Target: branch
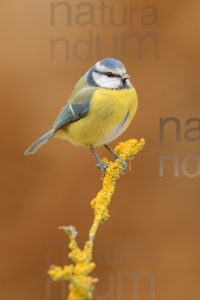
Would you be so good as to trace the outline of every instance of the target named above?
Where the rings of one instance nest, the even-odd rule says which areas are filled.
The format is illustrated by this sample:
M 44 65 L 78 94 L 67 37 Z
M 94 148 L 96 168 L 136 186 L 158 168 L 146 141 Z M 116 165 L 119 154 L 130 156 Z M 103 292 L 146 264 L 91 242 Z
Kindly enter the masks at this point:
M 94 211 L 94 220 L 89 232 L 88 242 L 86 241 L 83 249 L 81 250 L 76 242 L 77 232 L 73 226 L 64 227 L 60 227 L 68 236 L 70 241 L 69 246 L 70 252 L 68 256 L 74 264 L 62 266 L 64 267 L 56 266 L 52 266 L 48 272 L 48 273 L 54 281 L 65 280 L 69 282 L 69 293 L 68 300 L 91 300 L 93 295 L 94 284 L 99 280 L 88 275 L 95 269 L 95 264 L 92 260 L 93 249 L 94 241 L 99 225 L 110 217 L 108 209 L 112 196 L 114 192 L 117 180 L 123 172 L 123 168 L 119 160 L 112 162 L 104 158 L 104 160 L 108 165 L 108 169 L 106 170 L 106 174 L 103 180 L 102 188 L 97 195 L 91 202 L 91 206 Z M 141 151 L 145 143 L 144 138 L 139 141 L 131 138 L 130 140 L 123 142 L 116 146 L 115 150 L 122 159 L 126 161 L 129 160 L 134 159 L 137 154 Z

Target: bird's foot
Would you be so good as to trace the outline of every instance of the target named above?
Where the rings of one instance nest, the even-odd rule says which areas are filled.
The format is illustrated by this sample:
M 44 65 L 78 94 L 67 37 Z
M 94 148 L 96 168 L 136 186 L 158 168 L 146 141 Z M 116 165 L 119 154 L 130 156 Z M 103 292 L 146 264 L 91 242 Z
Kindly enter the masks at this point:
M 123 168 L 123 173 L 124 175 L 127 171 L 127 165 L 126 161 L 125 161 L 119 157 L 120 158 L 118 158 Z
M 116 160 L 118 159 L 120 162 L 123 168 L 123 174 L 125 174 L 127 170 L 127 165 L 126 161 L 125 161 L 113 150 L 107 145 L 104 145 L 105 148 L 113 155 Z
M 108 167 L 108 165 L 102 161 L 98 161 L 100 162 L 95 166 L 99 169 L 100 169 L 102 174 L 101 178 L 102 180 L 105 176 L 106 171 Z

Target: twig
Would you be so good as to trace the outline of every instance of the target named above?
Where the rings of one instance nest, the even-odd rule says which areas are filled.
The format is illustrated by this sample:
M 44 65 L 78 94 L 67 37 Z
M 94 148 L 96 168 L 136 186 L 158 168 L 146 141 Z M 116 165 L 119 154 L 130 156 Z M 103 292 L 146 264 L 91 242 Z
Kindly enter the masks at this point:
M 56 266 L 52 266 L 48 272 L 48 273 L 54 281 L 65 280 L 69 281 L 69 291 L 68 300 L 91 300 L 93 295 L 94 284 L 99 280 L 88 275 L 95 269 L 95 264 L 92 260 L 93 249 L 94 241 L 99 225 L 109 218 L 109 213 L 108 208 L 111 201 L 111 198 L 114 192 L 117 180 L 124 171 L 119 159 L 113 162 L 108 161 L 105 157 L 104 161 L 109 165 L 103 180 L 102 188 L 97 195 L 91 202 L 91 205 L 94 211 L 94 220 L 89 232 L 89 237 L 81 251 L 76 241 L 77 232 L 74 226 L 60 227 L 68 236 L 70 241 L 69 246 L 70 252 L 68 256 L 74 264 L 62 266 L 64 267 Z M 144 139 L 138 140 L 132 139 L 125 142 L 122 142 L 114 149 L 124 161 L 134 159 L 137 154 L 141 151 L 145 143 Z

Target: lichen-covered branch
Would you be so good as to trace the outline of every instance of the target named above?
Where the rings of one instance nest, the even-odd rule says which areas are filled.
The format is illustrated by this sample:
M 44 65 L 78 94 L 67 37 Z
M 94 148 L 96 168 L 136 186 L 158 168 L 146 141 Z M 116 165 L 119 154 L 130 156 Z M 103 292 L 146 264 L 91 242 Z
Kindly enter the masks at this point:
M 77 231 L 73 226 L 61 227 L 68 236 L 70 241 L 69 246 L 70 251 L 68 256 L 73 263 L 62 267 L 52 265 L 48 273 L 54 281 L 65 280 L 69 282 L 69 293 L 68 300 L 90 300 L 93 296 L 94 285 L 97 279 L 89 275 L 95 269 L 95 264 L 92 260 L 94 238 L 95 238 L 99 225 L 109 217 L 109 213 L 108 208 L 111 201 L 111 198 L 114 192 L 117 180 L 124 171 L 119 159 L 113 162 L 109 161 L 105 158 L 104 160 L 109 166 L 106 172 L 106 174 L 103 180 L 102 188 L 95 198 L 91 201 L 91 205 L 94 211 L 94 219 L 89 234 L 88 241 L 86 241 L 83 249 L 80 249 L 76 241 Z M 129 141 L 123 142 L 116 146 L 115 150 L 122 159 L 126 161 L 134 158 L 142 149 L 145 143 L 144 139 L 139 140 L 131 139 Z

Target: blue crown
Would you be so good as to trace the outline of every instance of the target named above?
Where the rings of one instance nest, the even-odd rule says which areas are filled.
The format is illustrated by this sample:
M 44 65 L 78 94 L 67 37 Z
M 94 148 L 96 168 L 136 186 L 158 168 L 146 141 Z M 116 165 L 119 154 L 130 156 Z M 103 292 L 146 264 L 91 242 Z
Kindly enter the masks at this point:
M 121 69 L 125 69 L 124 64 L 120 61 L 116 59 L 112 58 L 106 58 L 104 59 L 99 62 L 100 64 L 101 65 L 106 67 L 112 70 L 114 70 L 118 68 Z

